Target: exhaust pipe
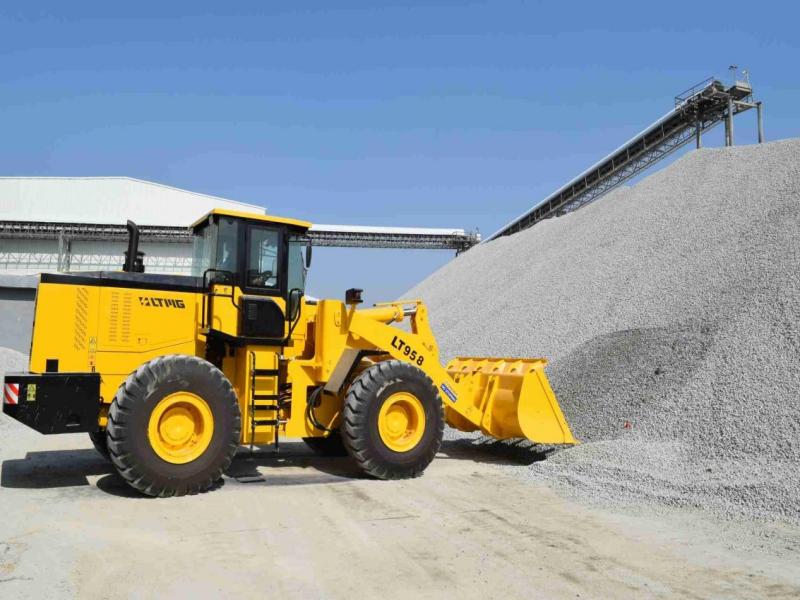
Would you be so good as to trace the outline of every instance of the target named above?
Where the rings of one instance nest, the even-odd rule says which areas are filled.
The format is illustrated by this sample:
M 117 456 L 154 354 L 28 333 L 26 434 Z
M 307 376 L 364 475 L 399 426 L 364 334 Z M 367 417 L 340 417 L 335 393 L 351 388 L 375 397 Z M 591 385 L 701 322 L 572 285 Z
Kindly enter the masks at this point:
M 143 263 L 144 253 L 138 250 L 140 232 L 138 227 L 132 220 L 127 220 L 126 227 L 129 235 L 128 248 L 125 252 L 123 270 L 125 272 L 134 272 L 143 273 L 145 269 Z

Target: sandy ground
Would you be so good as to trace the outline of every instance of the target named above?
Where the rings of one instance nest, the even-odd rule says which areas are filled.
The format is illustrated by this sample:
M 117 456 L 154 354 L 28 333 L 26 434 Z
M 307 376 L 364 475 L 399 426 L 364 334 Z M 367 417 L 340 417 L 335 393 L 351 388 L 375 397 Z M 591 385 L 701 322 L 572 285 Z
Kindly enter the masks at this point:
M 43 437 L 2 417 L 0 503 L 0 596 L 4 598 L 59 598 L 262 597 L 272 595 L 311 598 L 613 598 L 672 597 L 760 598 L 800 596 L 800 554 L 775 549 L 783 540 L 800 539 L 800 531 L 784 529 L 766 540 L 743 531 L 729 535 L 734 524 L 710 521 L 690 513 L 651 517 L 625 515 L 579 506 L 545 487 L 518 480 L 495 466 L 512 458 L 450 442 L 421 479 L 393 482 L 358 479 L 347 459 L 319 459 L 299 444 L 286 444 L 279 458 L 267 452 L 253 459 L 244 448 L 218 490 L 198 496 L 163 500 L 140 497 L 131 492 L 81 434 Z

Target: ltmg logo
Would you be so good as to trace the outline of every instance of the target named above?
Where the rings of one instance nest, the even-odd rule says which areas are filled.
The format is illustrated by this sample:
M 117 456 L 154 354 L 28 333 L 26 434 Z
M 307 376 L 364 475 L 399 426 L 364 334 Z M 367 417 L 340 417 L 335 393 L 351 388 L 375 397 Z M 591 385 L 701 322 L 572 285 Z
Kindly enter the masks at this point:
M 174 299 L 159 297 L 151 297 L 139 296 L 140 305 L 147 307 L 172 308 L 183 309 L 185 308 L 185 304 L 183 300 L 179 299 Z

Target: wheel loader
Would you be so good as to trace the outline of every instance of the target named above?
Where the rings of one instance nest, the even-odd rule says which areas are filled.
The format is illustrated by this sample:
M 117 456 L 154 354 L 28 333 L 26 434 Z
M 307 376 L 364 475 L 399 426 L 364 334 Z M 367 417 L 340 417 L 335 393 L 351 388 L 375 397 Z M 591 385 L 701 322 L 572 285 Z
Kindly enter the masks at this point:
M 129 239 L 121 271 L 40 274 L 28 372 L 5 375 L 4 413 L 44 434 L 85 432 L 128 484 L 144 494 L 163 497 L 197 493 L 214 488 L 241 445 L 278 447 L 280 439 L 303 439 L 313 451 L 325 455 L 349 455 L 364 473 L 379 480 L 420 476 L 439 450 L 445 424 L 463 431 L 480 431 L 497 439 L 524 438 L 543 445 L 576 443 L 544 373 L 545 359 L 459 357 L 442 366 L 426 307 L 420 300 L 386 302 L 362 309 L 361 289 L 347 289 L 344 300 L 315 300 L 304 293 L 312 252 L 307 221 L 217 209 L 205 215 L 193 225 L 193 271 L 191 277 L 145 273 L 137 226 L 128 221 Z

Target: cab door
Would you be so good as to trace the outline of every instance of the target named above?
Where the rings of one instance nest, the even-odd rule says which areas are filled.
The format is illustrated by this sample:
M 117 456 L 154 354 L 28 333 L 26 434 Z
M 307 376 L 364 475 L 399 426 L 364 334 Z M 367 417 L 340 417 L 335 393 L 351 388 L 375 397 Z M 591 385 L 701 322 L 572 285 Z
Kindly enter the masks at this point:
M 275 340 L 283 339 L 286 334 L 285 303 L 287 279 L 285 237 L 285 228 L 248 222 L 244 238 L 243 267 L 240 271 L 242 295 L 239 300 L 240 308 L 239 333 L 241 337 Z

